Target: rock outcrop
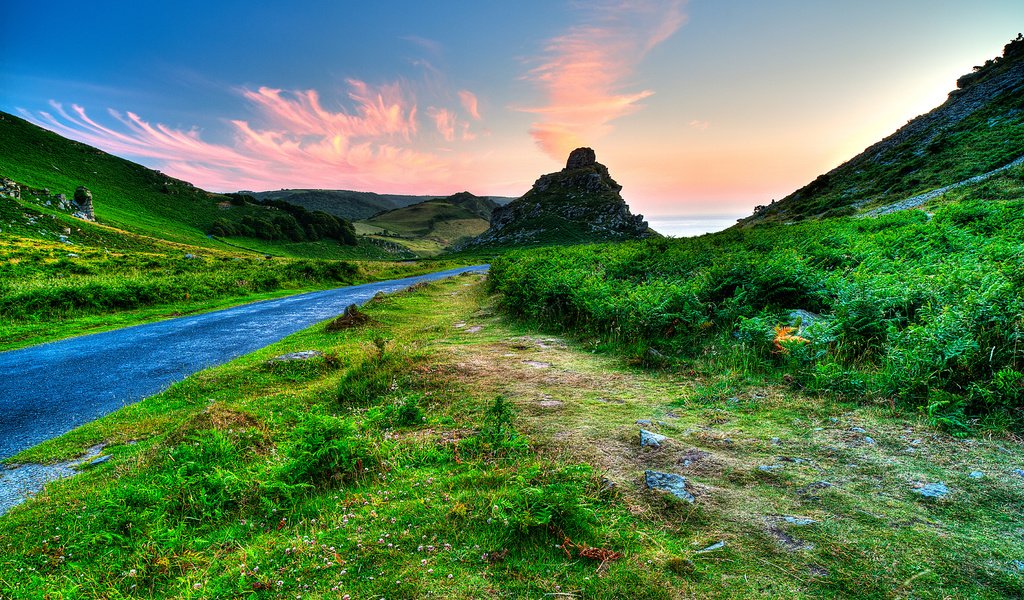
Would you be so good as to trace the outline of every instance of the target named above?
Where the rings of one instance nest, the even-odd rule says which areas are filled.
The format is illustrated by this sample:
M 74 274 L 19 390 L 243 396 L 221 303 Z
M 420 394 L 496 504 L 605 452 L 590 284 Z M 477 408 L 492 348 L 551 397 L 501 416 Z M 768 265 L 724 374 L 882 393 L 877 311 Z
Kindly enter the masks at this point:
M 597 161 L 595 151 L 590 148 L 578 148 L 569 155 L 565 169 L 541 176 L 524 196 L 503 207 L 493 210 L 489 229 L 480 236 L 460 246 L 460 249 L 481 246 L 600 242 L 643 238 L 656 234 L 650 230 L 642 215 L 633 215 L 620 194 L 622 187 L 611 177 L 607 167 Z
M 89 189 L 84 186 L 80 186 L 75 190 L 74 199 L 77 209 L 73 216 L 84 220 L 95 221 L 95 217 L 93 207 L 92 195 Z

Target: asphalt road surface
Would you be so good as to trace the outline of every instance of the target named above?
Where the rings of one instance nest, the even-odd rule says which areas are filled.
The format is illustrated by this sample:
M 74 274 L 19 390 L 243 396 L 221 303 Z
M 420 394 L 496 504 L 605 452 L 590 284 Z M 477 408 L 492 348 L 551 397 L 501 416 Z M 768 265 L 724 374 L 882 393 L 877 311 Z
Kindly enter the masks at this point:
M 98 333 L 0 353 L 0 460 L 156 393 L 191 374 L 264 347 L 313 324 L 342 313 L 346 305 L 364 303 L 379 292 L 392 293 L 422 281 L 440 279 L 468 271 L 486 271 L 486 264 L 432 273 L 421 276 L 334 289 L 257 302 L 223 310 Z

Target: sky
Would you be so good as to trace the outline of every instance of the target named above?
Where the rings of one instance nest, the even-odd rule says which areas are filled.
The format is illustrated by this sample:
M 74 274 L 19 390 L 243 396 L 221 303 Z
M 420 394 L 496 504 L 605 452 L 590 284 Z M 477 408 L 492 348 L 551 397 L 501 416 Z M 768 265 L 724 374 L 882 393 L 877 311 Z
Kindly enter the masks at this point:
M 539 175 L 560 169 L 572 148 L 590 145 L 620 184 L 632 210 L 666 222 L 726 222 L 797 189 L 943 101 L 958 77 L 995 55 L 1024 28 L 1024 1 L 864 0 L 707 0 L 350 2 L 346 1 L 30 1 L 8 0 L 0 6 L 0 109 L 72 138 L 215 191 L 321 188 L 431 195 L 467 190 L 480 195 L 522 196 Z

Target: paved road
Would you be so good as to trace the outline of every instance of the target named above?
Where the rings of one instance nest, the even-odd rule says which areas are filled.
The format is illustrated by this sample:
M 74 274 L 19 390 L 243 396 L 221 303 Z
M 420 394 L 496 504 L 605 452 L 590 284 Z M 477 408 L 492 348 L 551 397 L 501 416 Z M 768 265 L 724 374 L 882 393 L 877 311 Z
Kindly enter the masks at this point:
M 362 304 L 379 292 L 395 292 L 422 281 L 439 279 L 467 271 L 485 271 L 486 265 L 444 271 L 415 277 L 321 291 L 253 303 L 223 310 L 73 338 L 18 350 L 0 352 L 0 460 L 158 392 L 193 373 L 217 365 L 266 346 L 300 330 L 341 313 L 348 304 Z

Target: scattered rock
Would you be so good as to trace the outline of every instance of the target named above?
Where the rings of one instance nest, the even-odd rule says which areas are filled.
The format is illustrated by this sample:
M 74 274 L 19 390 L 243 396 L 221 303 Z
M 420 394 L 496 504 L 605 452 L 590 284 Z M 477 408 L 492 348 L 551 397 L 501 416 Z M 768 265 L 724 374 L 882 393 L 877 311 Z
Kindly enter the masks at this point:
M 483 328 L 483 326 L 477 325 L 473 325 L 475 326 L 468 327 L 465 331 L 468 333 L 476 333 L 480 332 Z
M 1024 572 L 1024 561 L 1020 560 L 1013 560 L 1012 562 L 1011 560 L 1011 565 L 1017 569 L 1019 571 L 1020 571 Z
M 969 475 L 970 478 L 975 479 L 980 479 L 984 477 L 984 473 L 980 471 L 972 471 Z
M 1024 477 L 1024 469 L 1017 468 L 1012 471 L 1012 473 L 1021 477 Z
M 188 253 L 184 254 L 184 259 L 189 260 L 193 260 L 197 257 L 193 254 L 191 253 Z
M 323 356 L 322 352 L 315 350 L 305 350 L 307 351 L 302 351 L 284 354 L 273 358 L 267 362 L 284 362 L 303 361 L 318 357 Z
M 771 472 L 779 470 L 783 468 L 781 465 L 761 465 L 756 468 L 760 471 L 765 472 Z
M 527 365 L 539 369 L 543 369 L 550 368 L 552 364 L 545 362 L 528 360 L 523 362 Z
M 459 329 L 464 328 L 468 325 L 467 324 L 463 322 L 460 322 L 453 324 L 453 327 Z
M 696 551 L 696 553 L 704 553 L 716 551 L 725 548 L 726 544 L 727 543 L 723 540 L 715 543 L 700 550 Z
M 770 443 L 773 445 L 781 445 L 781 441 L 779 437 L 774 437 L 770 439 Z
M 926 498 L 942 498 L 951 493 L 949 489 L 944 482 L 939 482 L 935 483 L 929 483 L 917 488 L 912 491 Z
M 92 460 L 89 464 L 94 466 L 102 464 L 107 462 L 113 458 L 109 455 L 104 455 L 96 458 Z
M 594 399 L 599 402 L 611 404 L 619 404 L 617 405 L 625 404 L 625 401 L 617 398 L 612 398 L 598 397 Z
M 865 443 L 869 444 L 870 445 L 874 445 L 876 444 L 875 440 L 871 437 L 869 436 L 865 436 L 864 439 Z
M 634 422 L 639 425 L 651 426 L 653 422 L 649 419 L 639 419 Z
M 695 498 L 686 488 L 686 479 L 682 476 L 675 474 L 647 470 L 645 473 L 645 482 L 648 489 L 666 492 L 689 503 L 695 503 Z
M 782 520 L 790 524 L 797 526 L 805 526 L 817 523 L 817 521 L 813 519 L 801 517 L 787 516 L 783 516 Z
M 810 575 L 818 577 L 826 577 L 830 574 L 827 569 L 818 565 L 813 565 L 809 565 L 809 571 Z
M 850 427 L 849 431 L 857 433 L 866 433 L 866 430 L 860 427 Z
M 649 446 L 657 449 L 661 447 L 661 443 L 668 439 L 666 436 L 642 429 L 640 429 L 640 446 L 643 447 Z
M 538 402 L 537 401 L 537 405 L 543 408 L 558 408 L 563 406 L 563 402 L 557 400 L 551 399 L 546 399 Z
M 358 309 L 355 304 L 350 304 L 345 309 L 342 315 L 334 319 L 327 325 L 326 330 L 330 332 L 340 331 L 363 326 L 373 321 L 370 317 Z

